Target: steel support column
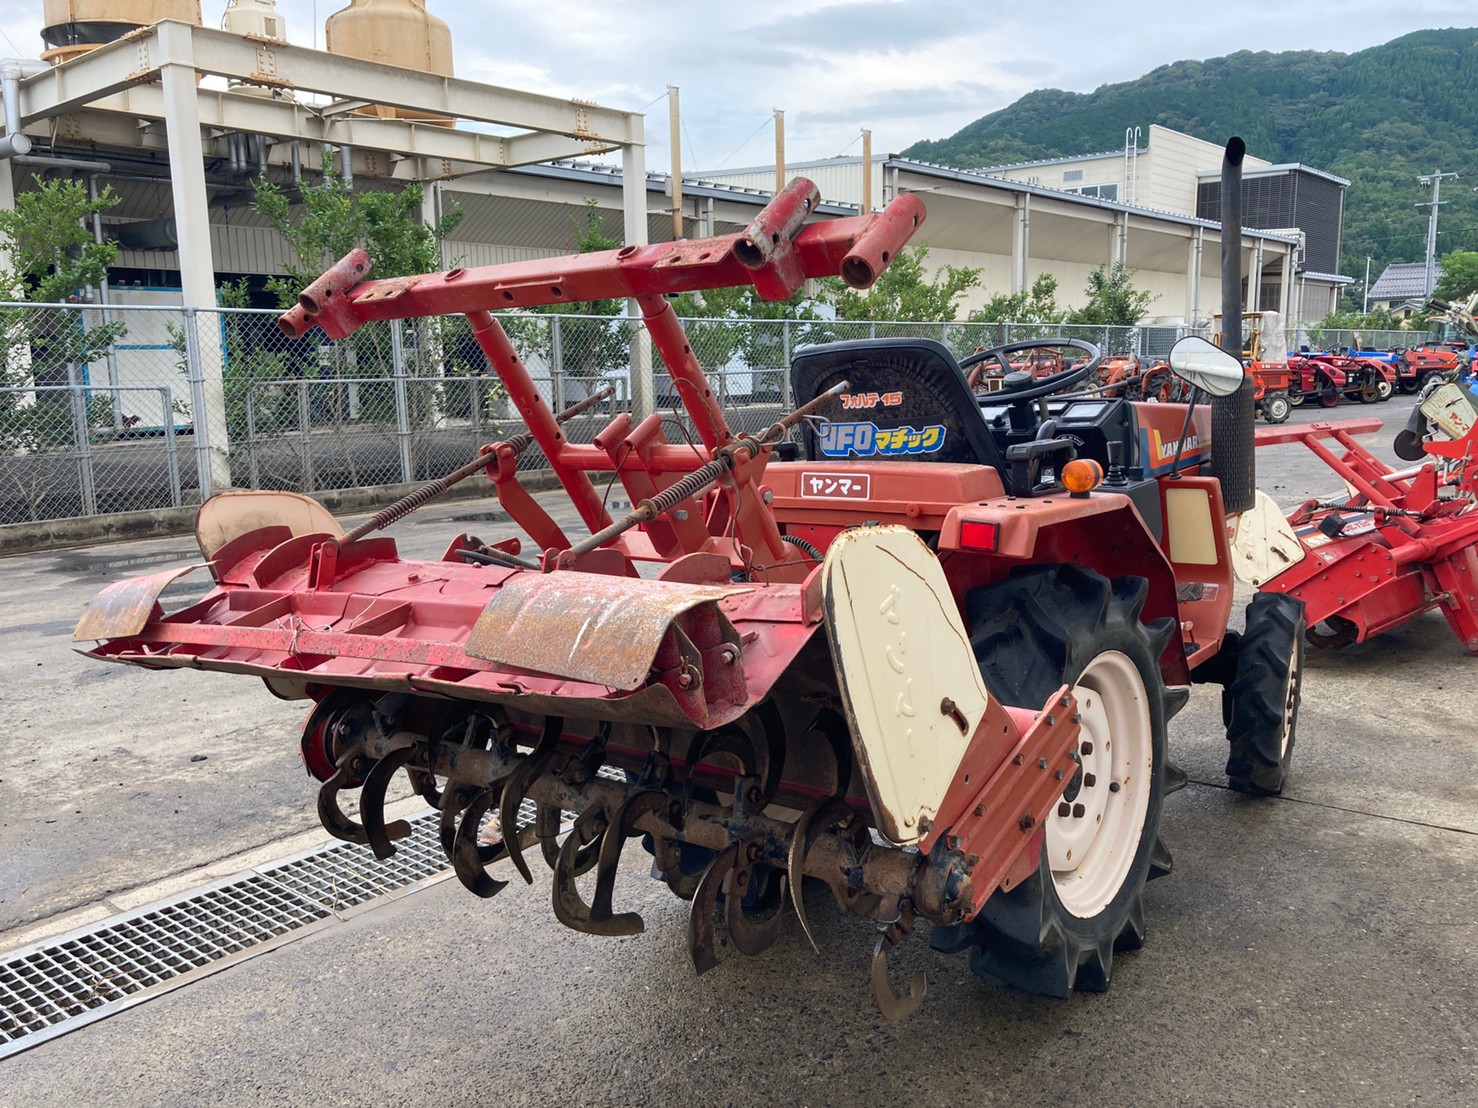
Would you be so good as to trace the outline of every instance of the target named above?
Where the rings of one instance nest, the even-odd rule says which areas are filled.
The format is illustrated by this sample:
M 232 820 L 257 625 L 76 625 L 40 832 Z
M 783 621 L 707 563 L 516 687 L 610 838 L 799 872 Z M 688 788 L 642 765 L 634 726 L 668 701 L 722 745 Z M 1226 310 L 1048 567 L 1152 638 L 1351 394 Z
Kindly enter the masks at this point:
M 1247 286 L 1247 294 L 1245 311 L 1254 312 L 1259 310 L 1261 282 L 1264 263 L 1264 244 L 1262 238 L 1257 238 L 1254 243 L 1251 265 L 1248 270 Z
M 642 143 L 642 118 L 634 117 L 632 123 L 635 141 L 623 147 L 622 154 L 624 230 L 623 245 L 627 247 L 648 245 L 645 152 Z M 639 421 L 654 410 L 654 379 L 650 339 L 644 327 L 634 326 L 630 349 L 631 394 L 634 419 Z M 635 322 L 643 317 L 637 299 L 627 299 L 627 315 Z
M 215 277 L 204 172 L 204 154 L 196 103 L 196 72 L 187 64 L 169 64 L 161 68 L 173 206 L 179 241 L 178 255 L 184 304 L 187 308 L 216 309 Z M 222 374 L 223 351 L 218 329 L 219 317 L 212 311 L 187 316 L 186 326 L 196 329 L 194 347 L 200 363 L 197 370 L 201 385 L 199 397 L 205 408 L 191 413 L 197 442 L 204 436 L 203 454 L 208 460 L 199 475 L 201 499 L 231 484 Z M 188 57 L 192 46 L 189 25 L 166 21 L 155 28 L 161 43 L 174 57 Z
M 1011 270 L 1011 291 L 1014 293 L 1026 291 L 1028 284 L 1027 278 L 1030 241 L 1030 193 L 1018 193 L 1015 197 L 1015 216 L 1013 227 Z
M 1199 318 L 1200 308 L 1201 281 L 1204 253 L 1204 227 L 1196 227 L 1191 235 L 1188 248 L 1187 289 L 1186 315 L 1187 323 L 1194 326 Z

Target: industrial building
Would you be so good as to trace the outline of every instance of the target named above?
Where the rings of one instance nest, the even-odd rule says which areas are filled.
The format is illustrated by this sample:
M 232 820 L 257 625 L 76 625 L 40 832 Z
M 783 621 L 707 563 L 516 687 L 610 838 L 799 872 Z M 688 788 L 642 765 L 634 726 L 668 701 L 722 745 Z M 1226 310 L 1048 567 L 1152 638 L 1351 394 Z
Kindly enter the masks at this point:
M 1093 267 L 1122 260 L 1136 273 L 1135 285 L 1155 294 L 1155 322 L 1197 322 L 1219 307 L 1219 222 L 1221 146 L 1153 124 L 1142 147 L 1133 129 L 1123 150 L 957 171 L 884 154 L 870 158 L 870 187 L 885 200 L 902 188 L 929 193 L 930 221 L 923 236 L 937 262 L 984 266 L 984 283 L 977 296 L 1024 288 L 1041 272 L 1054 273 L 1070 305 Z M 1350 278 L 1337 274 L 1346 180 L 1303 165 L 1276 165 L 1250 155 L 1244 159 L 1243 210 L 1247 310 L 1275 310 L 1291 321 L 1315 321 L 1327 315 Z M 854 205 L 861 200 L 862 157 L 845 157 L 787 167 L 815 178 L 827 199 Z M 761 188 L 774 178 L 771 166 L 699 174 L 714 181 Z M 975 214 L 951 219 L 947 231 L 938 225 L 951 216 L 958 201 Z

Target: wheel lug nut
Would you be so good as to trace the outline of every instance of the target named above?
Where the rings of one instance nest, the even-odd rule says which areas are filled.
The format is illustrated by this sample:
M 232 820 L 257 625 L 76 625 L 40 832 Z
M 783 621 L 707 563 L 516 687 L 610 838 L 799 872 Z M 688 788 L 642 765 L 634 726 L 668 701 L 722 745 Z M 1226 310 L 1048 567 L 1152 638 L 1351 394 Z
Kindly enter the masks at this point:
M 1085 773 L 1082 782 L 1085 787 L 1094 787 L 1096 783 L 1096 776 L 1091 773 Z
M 1059 817 L 1066 817 L 1071 813 L 1072 807 L 1068 802 L 1060 802 L 1057 810 Z
M 1114 793 L 1118 793 L 1121 787 L 1118 782 L 1111 782 L 1109 786 L 1109 790 Z
M 1072 811 L 1073 818 L 1083 818 L 1087 812 L 1084 804 L 1078 803 L 1073 806 Z

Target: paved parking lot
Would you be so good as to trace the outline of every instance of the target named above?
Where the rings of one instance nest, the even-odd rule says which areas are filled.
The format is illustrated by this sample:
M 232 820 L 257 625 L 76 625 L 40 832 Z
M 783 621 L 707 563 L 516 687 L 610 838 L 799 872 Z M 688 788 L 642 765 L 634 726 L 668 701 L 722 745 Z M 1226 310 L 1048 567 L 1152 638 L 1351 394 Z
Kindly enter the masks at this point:
M 0 1104 L 541 1104 L 992 1102 L 1016 1104 L 1379 1104 L 1478 1103 L 1478 790 L 1473 773 L 1478 659 L 1468 658 L 1436 613 L 1376 641 L 1309 660 L 1292 781 L 1282 799 L 1253 801 L 1223 788 L 1224 742 L 1216 691 L 1202 687 L 1172 726 L 1172 753 L 1193 784 L 1167 801 L 1164 830 L 1176 871 L 1147 890 L 1147 948 L 1116 960 L 1112 991 L 1054 1002 L 994 988 L 914 939 L 897 970 L 928 970 L 931 996 L 916 1018 L 891 1026 L 875 1012 L 866 980 L 872 937 L 868 924 L 814 909 L 820 957 L 794 928 L 762 958 L 729 957 L 696 979 L 684 951 L 687 906 L 647 879 L 633 844 L 616 901 L 644 914 L 646 933 L 619 941 L 566 932 L 551 916 L 547 877 L 483 903 L 446 881 L 0 1063 Z M 316 827 L 312 790 L 296 758 L 302 707 L 274 700 L 253 680 L 190 672 L 155 674 L 90 662 L 70 652 L 70 631 L 85 600 L 108 581 L 157 569 L 192 545 L 182 538 L 0 561 L 0 662 L 8 675 L 0 809 L 0 950 L 244 865 L 246 853 L 285 853 Z M 1287 506 L 1339 487 L 1304 448 L 1291 446 L 1259 452 L 1260 484 Z M 415 515 L 394 531 L 406 553 L 435 557 L 459 529 L 502 538 L 498 522 L 458 519 L 487 509 L 465 502 Z M 1389 428 L 1367 440 L 1384 455 L 1411 399 L 1338 409 L 1339 417 L 1382 416 Z

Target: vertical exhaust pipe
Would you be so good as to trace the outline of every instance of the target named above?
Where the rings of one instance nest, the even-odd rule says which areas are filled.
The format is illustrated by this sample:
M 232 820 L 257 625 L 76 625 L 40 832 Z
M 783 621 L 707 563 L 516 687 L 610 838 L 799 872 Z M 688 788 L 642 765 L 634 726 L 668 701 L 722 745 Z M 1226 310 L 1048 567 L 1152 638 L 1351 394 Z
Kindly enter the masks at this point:
M 1227 397 L 1212 398 L 1212 410 L 1213 470 L 1220 482 L 1226 513 L 1245 512 L 1253 506 L 1256 487 L 1254 443 L 1255 404 L 1253 380 L 1249 374 L 1238 391 Z M 1242 231 L 1241 208 L 1242 164 L 1245 154 L 1245 142 L 1234 136 L 1226 144 L 1221 176 L 1221 227 L 1222 346 L 1241 360 L 1242 327 Z

